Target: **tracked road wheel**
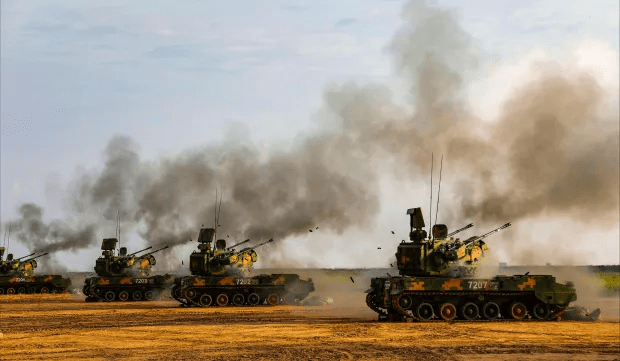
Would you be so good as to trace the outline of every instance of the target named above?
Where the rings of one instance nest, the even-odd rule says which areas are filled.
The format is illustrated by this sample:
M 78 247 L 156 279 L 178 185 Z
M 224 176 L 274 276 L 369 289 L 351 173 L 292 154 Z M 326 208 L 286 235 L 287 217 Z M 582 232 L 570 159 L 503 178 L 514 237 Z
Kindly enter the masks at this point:
M 478 307 L 475 303 L 469 302 L 464 304 L 461 308 L 461 315 L 463 319 L 468 320 L 475 320 L 479 315 L 479 311 Z
M 119 300 L 125 302 L 123 301 L 127 301 L 129 298 L 129 293 L 126 291 L 121 291 L 118 295 Z
M 433 316 L 434 314 L 432 305 L 428 303 L 420 303 L 416 309 L 416 316 L 421 319 L 427 321 L 425 320 L 430 320 Z
M 27 293 L 30 294 L 34 294 L 36 292 L 36 288 L 34 287 L 28 287 L 27 289 Z
M 196 294 L 196 292 L 193 288 L 189 288 L 184 291 L 184 295 L 187 300 L 191 300 L 195 298 Z
M 500 309 L 496 302 L 488 302 L 483 305 L 482 311 L 482 315 L 485 319 L 490 320 L 494 320 L 498 318 L 500 314 Z
M 232 299 L 232 303 L 235 305 L 243 305 L 245 301 L 245 298 L 242 294 L 238 293 L 234 295 Z
M 224 294 L 221 294 L 217 296 L 216 301 L 217 305 L 220 306 L 224 306 L 228 305 L 229 299 L 228 295 Z
M 0 295 L 4 294 L 5 292 L 3 288 L 0 288 Z
M 548 304 L 540 302 L 540 303 L 535 304 L 533 308 L 532 309 L 532 316 L 536 319 L 543 319 L 549 316 L 550 311 L 549 306 Z
M 517 320 L 522 320 L 526 317 L 527 313 L 527 309 L 525 305 L 523 303 L 517 302 L 513 302 L 515 303 L 512 303 L 509 310 L 511 318 Z
M 259 304 L 260 301 L 260 297 L 257 293 L 253 293 L 248 296 L 248 304 L 254 306 Z
M 6 293 L 9 294 L 15 294 L 15 289 L 13 288 L 8 288 Z
M 144 295 L 145 300 L 148 301 L 152 301 L 155 297 L 155 292 L 153 291 L 146 291 Z
M 410 308 L 411 308 L 413 302 L 412 301 L 411 297 L 407 295 L 401 295 L 398 299 L 398 303 L 402 309 L 407 310 Z
M 267 302 L 268 304 L 273 306 L 279 304 L 280 302 L 280 298 L 279 294 L 270 294 L 267 298 Z
M 25 287 L 19 287 L 17 291 L 18 294 L 25 294 L 26 290 Z
M 212 303 L 212 297 L 208 294 L 203 294 L 200 298 L 199 302 L 201 306 L 206 307 L 211 305 Z
M 140 291 L 134 291 L 132 294 L 132 298 L 134 301 L 138 301 L 141 300 L 142 296 L 142 292 Z
M 456 316 L 457 311 L 455 306 L 451 303 L 445 303 L 441 305 L 439 312 L 440 317 L 444 320 L 447 321 L 452 321 Z
M 114 300 L 116 296 L 114 292 L 113 291 L 109 291 L 105 293 L 105 300 L 110 302 Z

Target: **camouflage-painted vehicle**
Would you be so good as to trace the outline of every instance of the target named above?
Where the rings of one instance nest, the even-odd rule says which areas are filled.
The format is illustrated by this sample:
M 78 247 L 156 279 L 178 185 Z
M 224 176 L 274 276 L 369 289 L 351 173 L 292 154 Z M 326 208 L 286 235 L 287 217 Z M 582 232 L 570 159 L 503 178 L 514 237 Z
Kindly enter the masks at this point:
M 495 276 L 491 278 L 476 278 L 476 266 L 488 248 L 483 239 L 511 225 L 509 223 L 483 235 L 469 238 L 464 241 L 450 237 L 472 225 L 467 226 L 448 235 L 446 225 L 437 224 L 433 227 L 431 239 L 427 237 L 420 207 L 407 210 L 411 220 L 410 242 L 403 241 L 398 247 L 396 255 L 400 276 L 379 277 L 371 279 L 371 288 L 367 290 L 367 305 L 377 313 L 380 321 L 400 321 L 409 319 L 419 321 L 428 321 L 435 318 L 448 321 L 457 320 L 493 320 L 506 319 L 523 320 L 527 318 L 542 320 L 556 319 L 565 310 L 569 303 L 576 300 L 576 291 L 571 281 L 564 284 L 557 283 L 555 277 L 548 275 L 533 275 Z
M 83 292 L 86 297 L 86 301 L 139 301 L 144 300 L 149 301 L 160 298 L 165 297 L 174 282 L 174 276 L 168 275 L 152 275 L 151 267 L 157 263 L 153 254 L 167 248 L 166 246 L 155 251 L 140 255 L 136 255 L 152 248 L 152 246 L 128 255 L 125 247 L 121 247 L 117 256 L 114 255 L 118 240 L 114 238 L 108 238 L 102 240 L 102 256 L 97 259 L 95 267 L 96 277 L 86 278 L 83 288 Z
M 34 259 L 47 255 L 47 253 L 32 257 L 35 253 L 14 260 L 12 254 L 7 254 L 6 260 L 4 260 L 5 247 L 0 247 L 0 295 L 9 294 L 22 294 L 26 293 L 30 294 L 39 293 L 43 294 L 52 293 L 63 293 L 71 284 L 71 280 L 58 275 L 34 275 L 34 269 L 37 268 L 37 261 Z
M 192 276 L 177 278 L 171 295 L 184 306 L 227 306 L 231 305 L 242 306 L 249 306 L 287 304 L 297 304 L 309 294 L 314 291 L 314 285 L 311 279 L 302 281 L 297 274 L 263 274 L 255 276 L 249 275 L 253 263 L 257 261 L 258 257 L 254 249 L 265 244 L 272 242 L 273 240 L 261 243 L 253 247 L 248 247 L 236 252 L 233 248 L 248 241 L 226 248 L 225 239 L 217 240 L 215 249 L 211 250 L 211 244 L 215 236 L 215 228 L 201 228 L 198 243 L 198 251 L 194 251 L 190 256 L 190 271 Z

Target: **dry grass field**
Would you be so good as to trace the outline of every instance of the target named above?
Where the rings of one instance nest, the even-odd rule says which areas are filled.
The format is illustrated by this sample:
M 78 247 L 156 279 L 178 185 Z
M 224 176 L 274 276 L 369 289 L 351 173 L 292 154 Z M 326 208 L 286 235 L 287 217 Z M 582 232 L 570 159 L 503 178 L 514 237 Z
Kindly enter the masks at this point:
M 591 323 L 566 321 L 554 322 L 445 322 L 389 324 L 376 322 L 374 314 L 360 303 L 348 305 L 300 306 L 205 308 L 183 308 L 173 301 L 126 303 L 86 303 L 80 296 L 66 295 L 22 295 L 0 298 L 0 359 L 5 360 L 303 360 L 465 360 L 473 359 L 492 360 L 620 360 L 620 323 L 613 321 Z

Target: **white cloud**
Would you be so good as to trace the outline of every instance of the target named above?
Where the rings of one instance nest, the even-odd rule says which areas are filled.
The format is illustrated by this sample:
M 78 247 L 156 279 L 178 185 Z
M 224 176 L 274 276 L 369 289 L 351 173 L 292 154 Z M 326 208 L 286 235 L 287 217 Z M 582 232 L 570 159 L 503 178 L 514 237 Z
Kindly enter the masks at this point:
M 619 53 L 611 47 L 609 43 L 599 40 L 588 40 L 574 44 L 569 51 L 570 56 L 559 59 L 552 57 L 547 49 L 542 47 L 536 48 L 514 61 L 504 63 L 492 69 L 489 76 L 471 84 L 468 90 L 470 102 L 477 113 L 484 120 L 491 121 L 498 118 L 502 105 L 514 90 L 538 78 L 541 70 L 537 65 L 554 62 L 559 70 L 569 77 L 584 73 L 591 74 L 607 93 L 608 103 L 617 109 L 618 105 Z
M 588 39 L 576 45 L 574 53 L 574 58 L 573 67 L 577 69 L 582 69 L 587 71 L 597 79 L 602 85 L 610 87 L 618 87 L 619 69 L 620 60 L 618 51 L 614 50 L 609 43 L 596 39 Z

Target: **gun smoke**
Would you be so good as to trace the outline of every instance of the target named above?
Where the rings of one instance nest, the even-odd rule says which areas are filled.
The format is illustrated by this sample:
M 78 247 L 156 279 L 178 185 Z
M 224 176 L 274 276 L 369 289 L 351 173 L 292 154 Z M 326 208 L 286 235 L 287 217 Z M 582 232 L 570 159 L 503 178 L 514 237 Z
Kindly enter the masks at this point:
M 14 221 L 17 239 L 35 251 L 76 250 L 98 245 L 102 236 L 97 229 L 106 221 L 113 221 L 120 212 L 124 227 L 136 228 L 146 242 L 154 247 L 184 244 L 196 236 L 201 225 L 212 226 L 216 188 L 223 192 L 218 234 L 225 234 L 234 239 L 276 240 L 303 234 L 317 227 L 340 235 L 353 228 L 372 229 L 380 207 L 378 181 L 386 167 L 399 177 L 412 181 L 427 181 L 431 153 L 443 154 L 457 178 L 458 197 L 446 201 L 453 205 L 445 218 L 456 223 L 472 220 L 485 225 L 508 221 L 514 222 L 543 215 L 550 217 L 572 217 L 591 224 L 617 227 L 619 202 L 619 134 L 617 116 L 605 108 L 606 94 L 594 78 L 585 73 L 569 77 L 558 63 L 537 64 L 538 79 L 516 90 L 505 102 L 500 116 L 492 122 L 484 122 L 471 111 L 465 96 L 468 81 L 476 72 L 482 56 L 475 39 L 462 28 L 452 12 L 415 1 L 406 6 L 403 12 L 404 23 L 389 46 L 400 74 L 410 84 L 409 105 L 398 105 L 384 86 L 350 83 L 332 86 L 325 92 L 324 119 L 331 124 L 328 130 L 302 137 L 291 150 L 264 155 L 249 142 L 236 142 L 189 151 L 176 157 L 146 163 L 140 159 L 137 145 L 128 137 L 113 137 L 106 150 L 106 163 L 101 173 L 86 175 L 76 180 L 71 194 L 76 228 L 60 221 L 43 224 L 40 207 L 25 203 L 20 209 L 21 220 Z M 159 258 L 168 258 L 171 252 L 162 252 Z

